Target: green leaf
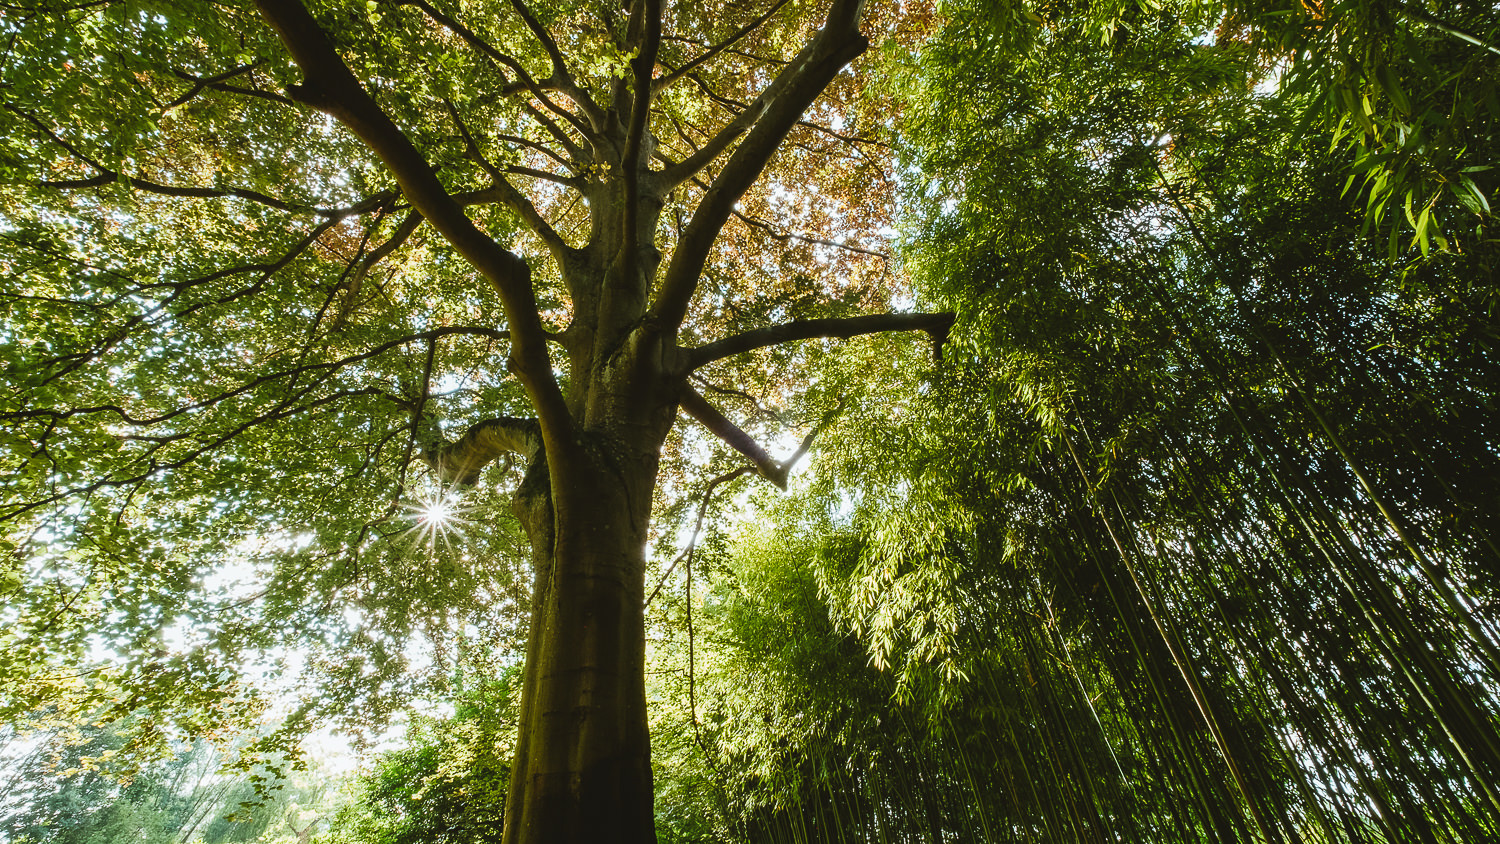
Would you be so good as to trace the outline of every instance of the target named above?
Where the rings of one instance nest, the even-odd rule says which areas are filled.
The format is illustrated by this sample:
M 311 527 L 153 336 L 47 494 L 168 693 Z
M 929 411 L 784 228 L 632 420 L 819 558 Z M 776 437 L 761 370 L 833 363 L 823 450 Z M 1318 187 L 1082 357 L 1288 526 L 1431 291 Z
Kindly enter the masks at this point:
M 1394 104 L 1399 114 L 1408 116 L 1413 113 L 1412 104 L 1401 85 L 1393 67 L 1390 63 L 1386 62 L 1377 66 L 1375 75 L 1381 87 Z

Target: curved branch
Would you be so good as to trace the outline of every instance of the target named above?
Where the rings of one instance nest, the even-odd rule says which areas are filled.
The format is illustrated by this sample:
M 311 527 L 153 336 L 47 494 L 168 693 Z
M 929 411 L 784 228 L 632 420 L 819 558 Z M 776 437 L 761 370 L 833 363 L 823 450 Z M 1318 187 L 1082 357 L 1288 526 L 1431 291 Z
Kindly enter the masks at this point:
M 17 421 L 42 418 L 54 420 L 103 413 L 112 413 L 125 424 L 137 427 L 147 427 L 169 421 L 184 414 L 209 408 L 273 382 L 314 372 L 325 379 L 334 372 L 347 366 L 372 359 L 394 348 L 420 340 L 431 340 L 454 335 L 472 335 L 495 339 L 509 339 L 509 332 L 479 327 L 455 326 L 435 329 L 408 335 L 386 341 L 366 351 L 334 361 L 301 365 L 260 376 L 210 398 L 185 405 L 155 416 L 136 418 L 119 405 L 101 405 L 61 410 L 46 408 L 33 408 L 11 412 L 0 413 L 0 420 Z
M 596 131 L 604 131 L 605 113 L 587 92 L 577 85 L 560 49 L 546 28 L 542 26 L 522 0 L 511 0 L 512 5 L 528 27 L 542 44 L 550 59 L 552 66 L 550 77 L 543 85 L 550 84 L 577 104 Z
M 738 139 L 750 132 L 760 136 L 756 151 L 767 159 L 806 109 L 841 69 L 867 48 L 868 42 L 857 30 L 864 0 L 844 0 L 835 3 L 823 28 L 781 71 L 762 92 L 693 156 L 660 175 L 664 183 L 672 188 L 695 175 L 730 147 Z M 734 101 L 715 96 L 726 107 Z M 732 161 L 720 178 L 735 169 Z M 765 162 L 761 160 L 753 175 L 758 175 Z M 747 163 L 739 166 L 749 169 L 753 164 Z M 748 138 L 742 147 L 752 142 Z
M 306 236 L 275 261 L 269 263 L 261 262 L 219 270 L 197 278 L 180 281 L 163 281 L 136 285 L 135 292 L 139 293 L 164 287 L 172 293 L 143 313 L 133 315 L 89 349 L 53 358 L 46 366 L 62 365 L 45 375 L 40 384 L 47 384 L 93 362 L 123 341 L 141 326 L 156 327 L 165 319 L 180 319 L 201 309 L 229 303 L 243 297 L 256 294 L 275 273 L 289 264 L 336 224 L 335 218 L 320 223 Z M 249 284 L 227 294 L 174 311 L 168 310 L 185 291 L 220 280 L 247 273 L 258 273 L 259 277 Z M 131 294 L 125 291 L 104 305 L 110 307 L 127 299 Z M 134 282 L 133 278 L 111 272 L 115 277 Z M 76 263 L 72 256 L 53 255 Z
M 534 418 L 498 417 L 473 424 L 457 441 L 449 442 L 442 439 L 424 444 L 421 457 L 443 483 L 470 486 L 476 483 L 484 467 L 502 456 L 514 454 L 529 462 L 541 448 L 541 429 Z
M 688 369 L 695 369 L 711 362 L 752 350 L 791 341 L 818 338 L 845 338 L 874 333 L 920 330 L 926 332 L 933 340 L 935 355 L 940 359 L 941 346 L 947 337 L 955 318 L 952 312 L 936 313 L 900 313 L 871 315 L 855 317 L 802 320 L 752 330 L 695 348 L 687 350 Z
M 491 187 L 476 194 L 476 198 L 487 199 L 492 197 L 517 214 L 525 225 L 545 244 L 556 260 L 563 261 L 565 257 L 573 252 L 573 248 L 566 241 L 536 209 L 529 199 L 508 181 L 497 178 Z
M 571 419 L 554 373 L 528 267 L 524 260 L 486 235 L 466 215 L 462 206 L 449 194 L 430 163 L 356 79 L 316 20 L 299 0 L 255 0 L 264 18 L 269 22 L 303 73 L 304 84 L 287 89 L 291 97 L 335 117 L 358 136 L 392 172 L 409 202 L 497 291 L 511 329 L 513 370 L 535 406 L 554 460 L 571 451 Z
M 87 484 L 60 489 L 35 500 L 0 504 L 0 522 L 8 521 L 33 510 L 79 495 L 87 495 L 103 488 L 119 488 L 138 484 L 162 472 L 178 469 L 188 465 L 253 428 L 279 421 L 349 398 L 380 395 L 383 391 L 374 387 L 340 391 L 297 405 L 317 384 L 303 388 L 290 398 L 276 405 L 272 410 L 251 418 L 228 430 L 203 440 L 185 455 L 165 462 L 158 462 L 154 455 L 157 450 L 169 443 L 188 439 L 187 433 L 158 438 L 126 437 L 122 439 L 144 439 L 153 443 L 147 454 L 146 466 L 139 473 L 125 477 L 104 477 Z
M 484 156 L 455 107 L 445 100 L 450 114 L 465 144 L 468 156 L 474 161 L 491 177 L 492 185 L 490 189 L 472 194 L 475 199 L 481 201 L 491 195 L 520 216 L 524 224 L 543 241 L 558 261 L 563 261 L 570 248 L 564 240 L 537 210 L 531 201 L 506 179 L 504 173 Z
M 93 188 L 118 183 L 150 193 L 172 197 L 210 199 L 217 198 L 237 198 L 291 213 L 313 213 L 320 216 L 340 218 L 370 210 L 389 199 L 389 195 L 374 197 L 350 208 L 322 208 L 305 204 L 289 202 L 257 191 L 243 188 L 216 188 L 168 185 L 135 176 L 129 176 L 108 167 L 84 153 L 55 133 L 36 117 L 25 111 L 6 104 L 0 106 L 28 121 L 52 141 L 79 161 L 98 172 L 96 176 L 85 179 L 57 180 L 44 180 L 37 183 L 39 187 L 64 190 Z
M 415 6 L 435 22 L 455 33 L 472 47 L 491 60 L 513 72 L 519 81 L 507 85 L 504 93 L 514 93 L 521 90 L 526 90 L 551 111 L 564 119 L 586 138 L 591 138 L 591 127 L 576 115 L 559 105 L 546 95 L 544 84 L 537 82 L 518 60 L 502 52 L 452 17 L 438 10 L 423 0 L 400 0 L 402 4 Z M 563 90 L 561 86 L 567 84 L 554 78 L 548 82 L 556 89 L 561 90 L 587 111 L 586 104 L 573 95 L 577 86 L 568 86 L 575 90 Z

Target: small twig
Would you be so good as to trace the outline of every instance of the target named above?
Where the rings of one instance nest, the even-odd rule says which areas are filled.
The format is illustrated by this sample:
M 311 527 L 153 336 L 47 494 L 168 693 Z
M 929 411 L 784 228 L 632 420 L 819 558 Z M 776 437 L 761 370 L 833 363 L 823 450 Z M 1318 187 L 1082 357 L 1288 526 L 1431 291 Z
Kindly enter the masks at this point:
M 744 391 L 720 386 L 710 382 L 700 374 L 694 373 L 690 378 L 699 385 L 719 395 L 736 397 L 748 402 L 757 414 L 764 418 L 775 422 L 786 426 L 787 422 L 782 413 L 764 406 L 758 398 Z
M 211 77 L 199 77 L 182 70 L 174 70 L 174 74 L 180 78 L 193 83 L 191 88 L 185 93 L 165 105 L 163 110 L 169 110 L 187 103 L 207 88 L 252 71 L 264 64 L 266 60 L 262 59 L 247 65 L 243 65 Z
M 698 510 L 693 531 L 687 546 L 670 564 L 657 585 L 644 604 L 648 607 L 661 590 L 679 563 L 690 558 L 694 551 L 713 492 L 720 485 L 736 478 L 756 471 L 754 466 L 743 466 L 715 478 L 709 482 Z
M 796 240 L 815 245 L 845 250 L 886 260 L 891 259 L 888 253 L 839 242 L 788 232 L 780 231 L 770 222 L 735 211 L 734 216 L 749 226 L 764 231 L 766 235 L 783 244 L 790 240 Z

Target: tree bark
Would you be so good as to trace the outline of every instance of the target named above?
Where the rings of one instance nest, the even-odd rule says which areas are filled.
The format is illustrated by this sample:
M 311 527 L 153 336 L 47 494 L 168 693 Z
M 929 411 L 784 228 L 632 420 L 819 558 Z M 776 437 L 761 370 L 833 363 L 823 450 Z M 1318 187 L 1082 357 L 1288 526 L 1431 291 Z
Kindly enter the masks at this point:
M 652 785 L 644 685 L 644 525 L 629 517 L 625 487 L 643 485 L 610 477 L 597 466 L 588 466 L 591 478 L 577 481 L 578 501 L 597 517 L 591 525 L 556 525 L 554 508 L 541 490 L 527 490 L 517 505 L 533 541 L 534 595 L 517 750 L 507 803 L 506 842 L 654 842 Z
M 653 790 L 644 677 L 644 629 L 645 549 L 660 449 L 675 416 L 676 399 L 657 369 L 648 365 L 617 370 L 592 391 L 634 397 L 623 405 L 604 396 L 594 400 L 612 409 L 602 414 L 603 426 L 581 432 L 568 468 L 550 466 L 544 453 L 536 456 L 514 499 L 514 510 L 528 532 L 533 554 L 534 590 L 517 747 L 507 801 L 504 842 L 622 842 L 655 842 Z

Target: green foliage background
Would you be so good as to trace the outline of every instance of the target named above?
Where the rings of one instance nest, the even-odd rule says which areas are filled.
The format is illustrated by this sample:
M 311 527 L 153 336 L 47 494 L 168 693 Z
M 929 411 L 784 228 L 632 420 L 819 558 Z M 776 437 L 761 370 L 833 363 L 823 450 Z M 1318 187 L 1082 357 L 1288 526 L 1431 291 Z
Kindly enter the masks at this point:
M 1432 205 L 1468 226 L 1446 252 L 1429 252 L 1420 219 L 1397 241 L 1375 207 L 1399 190 L 1429 191 L 1444 167 L 1391 153 L 1379 132 L 1331 151 L 1315 120 L 1342 95 L 1350 54 L 1297 54 L 1279 96 L 1258 90 L 1262 51 L 1293 36 L 1270 27 L 1249 39 L 1204 7 L 1084 9 L 951 6 L 945 30 L 914 57 L 895 49 L 910 211 L 904 258 L 932 303 L 961 313 L 938 375 L 902 388 L 879 377 L 893 350 L 850 347 L 826 371 L 854 408 L 824 435 L 797 498 L 754 506 L 764 523 L 729 530 L 700 580 L 696 703 L 662 767 L 674 784 L 660 804 L 679 840 L 824 841 L 914 840 L 1471 841 L 1495 835 L 1497 554 L 1495 277 L 1488 211 L 1464 200 L 1454 164 Z M 1493 80 L 1466 76 L 1493 59 L 1480 48 L 1415 42 L 1406 30 L 1365 68 L 1446 62 L 1439 76 L 1482 97 Z M 1486 180 L 1493 145 L 1433 144 L 1422 155 L 1449 156 Z M 1371 156 L 1388 168 L 1366 208 L 1351 201 L 1349 172 L 1372 173 Z M 1452 120 L 1480 138 L 1495 128 L 1491 106 L 1473 101 Z M 1345 3 L 1340 15 L 1377 14 Z

